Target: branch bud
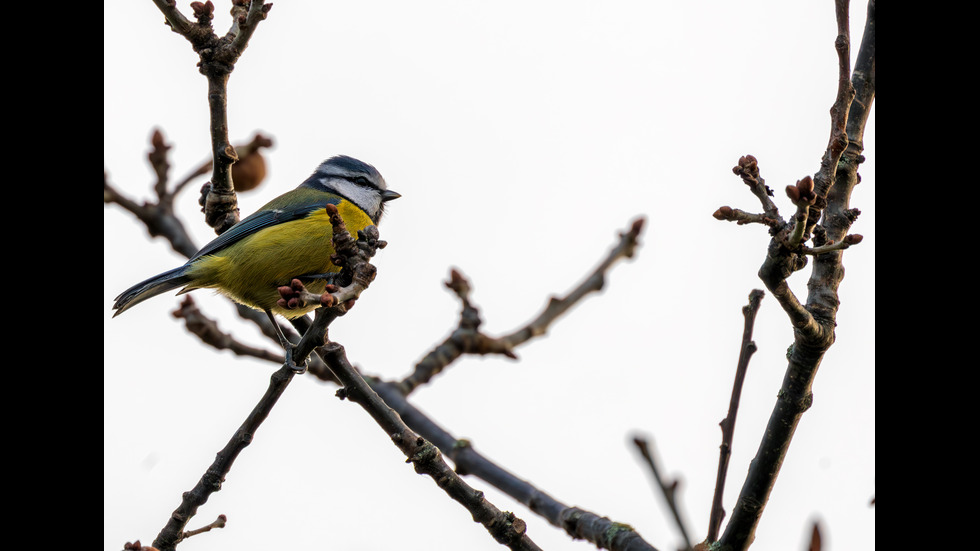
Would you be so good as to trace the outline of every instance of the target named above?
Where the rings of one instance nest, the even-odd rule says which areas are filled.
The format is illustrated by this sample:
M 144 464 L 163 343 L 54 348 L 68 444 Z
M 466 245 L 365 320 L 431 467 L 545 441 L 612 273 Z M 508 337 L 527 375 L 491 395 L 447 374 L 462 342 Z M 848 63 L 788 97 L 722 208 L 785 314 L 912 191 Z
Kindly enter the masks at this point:
M 786 193 L 795 205 L 800 206 L 807 206 L 815 204 L 817 197 L 814 191 L 814 182 L 810 176 L 807 176 L 797 182 L 795 186 L 787 186 Z
M 800 192 L 797 186 L 786 186 L 786 193 L 793 203 L 796 204 L 800 201 Z
M 813 192 L 814 184 L 813 180 L 810 176 L 806 176 L 801 180 L 797 182 L 797 185 L 800 189 L 801 193 L 805 194 Z
M 190 3 L 195 18 L 202 24 L 207 24 L 213 18 L 214 6 L 212 2 L 209 0 L 203 3 L 198 1 Z
M 713 217 L 719 220 L 734 220 L 734 211 L 731 207 L 727 206 L 722 206 L 713 213 Z
M 151 137 L 151 144 L 154 149 L 160 149 L 168 146 L 166 145 L 164 137 L 161 131 L 157 128 L 155 128 Z
M 754 156 L 750 155 L 741 156 L 736 167 L 733 167 L 733 173 L 740 176 L 748 174 L 749 175 L 757 175 L 758 171 L 758 161 Z

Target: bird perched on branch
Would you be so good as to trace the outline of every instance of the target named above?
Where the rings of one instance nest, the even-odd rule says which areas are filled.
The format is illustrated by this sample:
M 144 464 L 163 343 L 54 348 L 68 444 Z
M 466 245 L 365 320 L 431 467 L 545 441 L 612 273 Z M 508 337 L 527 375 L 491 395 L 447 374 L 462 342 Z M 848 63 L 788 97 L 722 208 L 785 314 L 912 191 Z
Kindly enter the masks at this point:
M 387 188 L 385 180 L 373 166 L 348 156 L 335 156 L 322 163 L 310 177 L 296 188 L 274 199 L 206 245 L 183 265 L 136 284 L 116 297 L 113 307 L 115 317 L 139 303 L 162 293 L 181 288 L 179 295 L 200 288 L 213 288 L 237 302 L 267 312 L 271 319 L 273 313 L 289 318 L 299 317 L 315 309 L 317 304 L 289 310 L 279 305 L 279 287 L 288 286 L 293 279 L 300 279 L 311 293 L 322 293 L 331 275 L 341 270 L 330 261 L 334 250 L 332 242 L 332 228 L 325 206 L 334 204 L 351 234 L 380 222 L 386 202 L 401 196 Z

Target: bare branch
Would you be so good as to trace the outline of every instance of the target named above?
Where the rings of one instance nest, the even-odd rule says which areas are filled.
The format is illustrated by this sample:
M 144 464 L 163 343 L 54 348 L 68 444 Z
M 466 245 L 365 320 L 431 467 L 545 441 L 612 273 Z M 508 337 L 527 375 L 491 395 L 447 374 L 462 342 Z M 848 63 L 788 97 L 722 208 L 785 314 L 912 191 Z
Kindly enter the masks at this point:
M 778 209 L 772 200 L 773 192 L 766 184 L 760 173 L 757 159 L 751 155 L 745 155 L 740 158 L 737 164 L 733 169 L 733 173 L 739 176 L 757 198 L 763 207 L 765 215 L 768 219 L 777 220 L 781 218 L 779 214 Z
M 722 206 L 713 213 L 713 217 L 718 220 L 727 221 L 734 221 L 739 225 L 743 225 L 753 223 L 763 224 L 772 227 L 778 227 L 782 224 L 781 220 L 769 218 L 767 215 L 763 214 L 750 213 L 745 211 L 727 206 Z
M 237 61 L 243 52 L 259 21 L 264 20 L 272 4 L 266 5 L 263 0 L 251 0 L 246 16 L 243 2 L 236 2 L 232 10 L 233 20 L 232 29 L 222 38 L 218 38 L 213 29 L 212 24 L 214 5 L 209 1 L 205 3 L 196 2 L 192 4 L 196 23 L 187 20 L 177 9 L 174 3 L 168 0 L 153 0 L 173 30 L 187 39 L 200 58 L 199 67 L 202 74 L 207 78 L 213 163 L 211 183 L 204 189 L 202 201 L 207 222 L 219 235 L 239 221 L 239 214 L 234 186 L 232 180 L 231 167 L 238 159 L 238 154 L 229 141 L 227 115 L 227 83 Z
M 188 36 L 194 31 L 194 24 L 183 16 L 177 9 L 175 0 L 152 0 L 165 16 L 167 24 L 171 27 L 173 31 L 184 36 Z
M 131 213 L 145 225 L 150 235 L 164 237 L 175 251 L 188 257 L 192 256 L 198 250 L 183 224 L 173 211 L 174 195 L 167 190 L 166 181 L 166 174 L 169 169 L 169 162 L 166 157 L 170 147 L 164 141 L 161 133 L 157 129 L 151 138 L 152 149 L 148 156 L 151 166 L 158 177 L 154 187 L 158 201 L 140 203 L 124 195 L 109 183 L 108 175 L 104 173 L 104 203 L 118 205 Z
M 401 393 L 406 396 L 423 384 L 430 382 L 432 378 L 464 354 L 501 354 L 511 358 L 517 358 L 512 349 L 504 340 L 491 338 L 478 330 L 482 322 L 479 310 L 469 299 L 471 287 L 467 279 L 456 269 L 451 269 L 450 280 L 444 284 L 455 293 L 463 305 L 458 326 L 445 341 L 434 348 L 416 365 L 412 373 L 400 382 Z
M 502 337 L 511 347 L 515 347 L 531 339 L 545 334 L 552 323 L 588 294 L 601 290 L 605 280 L 605 274 L 614 263 L 621 259 L 632 258 L 639 243 L 638 239 L 643 227 L 645 218 L 635 219 L 628 230 L 619 234 L 619 242 L 591 274 L 565 297 L 551 299 L 543 312 L 526 326 L 508 335 Z
M 226 515 L 219 515 L 216 520 L 209 524 L 197 529 L 185 532 L 182 539 L 186 539 L 193 536 L 211 531 L 212 529 L 223 528 L 225 527 L 227 520 Z
M 186 296 L 182 302 L 179 309 L 173 312 L 174 317 L 183 320 L 188 331 L 196 336 L 205 344 L 219 350 L 229 350 L 237 355 L 255 358 L 281 364 L 285 361 L 283 354 L 276 353 L 241 343 L 231 335 L 221 331 L 216 322 L 203 314 L 190 296 Z
M 233 25 L 226 38 L 232 38 L 231 48 L 240 55 L 245 49 L 259 22 L 266 18 L 273 4 L 265 4 L 261 1 L 249 0 L 238 0 L 232 10 L 233 20 Z M 248 6 L 247 12 L 243 9 Z
M 647 440 L 641 437 L 634 437 L 633 442 L 640 452 L 647 464 L 657 484 L 660 491 L 667 503 L 668 507 L 685 543 L 685 549 L 692 549 L 693 547 L 689 534 L 691 534 L 681 516 L 680 509 L 676 501 L 676 496 L 679 485 L 679 481 L 675 479 L 671 481 L 664 478 L 661 473 L 650 445 Z
M 840 249 L 816 255 L 808 287 L 810 291 L 805 309 L 788 291 L 785 279 L 801 255 L 784 250 L 774 239 L 760 276 L 791 319 L 795 330 L 795 341 L 790 353 L 786 373 L 766 430 L 741 491 L 730 521 L 719 541 L 723 548 L 743 550 L 749 546 L 780 469 L 801 416 L 812 403 L 812 384 L 825 352 L 833 344 L 838 304 L 837 290 L 843 278 Z M 874 48 L 874 0 L 869 5 L 864 41 L 854 73 L 855 78 L 867 79 L 870 74 L 870 83 L 862 83 L 862 101 L 850 101 L 856 95 L 849 76 L 840 79 L 837 98 L 832 109 L 831 138 L 820 169 L 814 180 L 818 199 L 814 207 L 822 212 L 821 225 L 816 227 L 814 242 L 818 248 L 832 242 L 841 242 L 858 213 L 848 205 L 851 192 L 858 181 L 857 168 L 862 159 L 859 147 L 854 145 L 863 135 L 866 112 L 873 102 Z M 839 35 L 835 43 L 839 57 L 840 75 L 849 69 L 849 41 L 847 37 L 847 2 L 840 0 L 836 3 Z M 846 128 L 850 136 L 840 136 L 840 129 Z M 816 220 L 811 208 L 810 219 Z
M 859 156 L 863 149 L 863 136 L 866 123 L 874 99 L 876 83 L 875 76 L 875 0 L 870 0 L 868 4 L 866 23 L 852 78 L 852 83 L 855 89 L 855 97 L 851 107 L 847 122 L 848 126 L 847 131 L 849 144 L 847 155 Z
M 215 460 L 192 490 L 183 494 L 181 504 L 173 513 L 167 524 L 161 531 L 152 544 L 160 551 L 172 551 L 185 536 L 184 529 L 189 520 L 196 514 L 198 508 L 207 502 L 211 494 L 221 489 L 221 485 L 241 451 L 251 443 L 254 435 L 293 378 L 295 372 L 288 366 L 283 366 L 271 376 L 267 391 L 223 449 L 219 451 Z
M 749 303 L 742 309 L 744 318 L 743 333 L 738 362 L 736 370 L 728 414 L 720 423 L 722 438 L 718 468 L 708 530 L 707 541 L 712 542 L 717 540 L 721 524 L 725 514 L 723 503 L 723 496 L 729 459 L 731 454 L 735 425 L 742 388 L 747 371 L 749 360 L 756 350 L 756 346 L 752 338 L 755 319 L 764 294 L 762 290 L 753 290 L 749 296 Z
M 835 251 L 840 251 L 848 249 L 852 245 L 858 244 L 863 240 L 863 236 L 859 234 L 848 234 L 842 241 L 835 243 L 829 243 L 823 246 L 814 248 L 802 247 L 801 250 L 804 254 L 816 256 Z
M 517 358 L 514 349 L 532 338 L 544 335 L 552 323 L 592 292 L 601 290 L 605 279 L 605 274 L 619 259 L 632 258 L 639 243 L 638 239 L 644 224 L 644 218 L 638 218 L 632 222 L 628 230 L 619 234 L 619 241 L 601 262 L 598 267 L 564 298 L 551 298 L 544 311 L 526 325 L 508 335 L 498 338 L 487 337 L 478 330 L 481 323 L 479 311 L 469 300 L 470 284 L 458 270 L 452 270 L 450 280 L 446 285 L 455 292 L 463 304 L 459 325 L 447 339 L 427 354 L 416 366 L 414 372 L 401 382 L 403 394 L 408 395 L 417 387 L 426 383 L 463 354 L 501 354 L 511 358 Z

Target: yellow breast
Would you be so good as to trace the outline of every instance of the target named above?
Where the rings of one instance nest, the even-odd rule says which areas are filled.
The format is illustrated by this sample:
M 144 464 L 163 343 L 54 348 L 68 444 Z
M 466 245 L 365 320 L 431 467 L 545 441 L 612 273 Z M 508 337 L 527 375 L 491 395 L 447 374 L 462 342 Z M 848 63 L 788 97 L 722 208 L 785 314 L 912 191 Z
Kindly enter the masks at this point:
M 299 317 L 315 309 L 317 305 L 295 310 L 284 310 L 276 304 L 280 297 L 278 287 L 288 285 L 292 279 L 310 275 L 337 272 L 341 269 L 331 263 L 330 256 L 335 252 L 332 243 L 332 227 L 325 209 L 318 209 L 304 218 L 290 221 L 265 228 L 209 255 L 204 256 L 194 261 L 189 272 L 194 281 L 193 288 L 214 288 L 237 302 L 256 309 L 268 310 L 288 318 Z M 372 224 L 371 219 L 355 205 L 342 199 L 337 207 L 350 233 L 356 236 L 356 232 Z M 320 280 L 303 280 L 308 290 L 314 293 L 322 293 L 327 282 Z

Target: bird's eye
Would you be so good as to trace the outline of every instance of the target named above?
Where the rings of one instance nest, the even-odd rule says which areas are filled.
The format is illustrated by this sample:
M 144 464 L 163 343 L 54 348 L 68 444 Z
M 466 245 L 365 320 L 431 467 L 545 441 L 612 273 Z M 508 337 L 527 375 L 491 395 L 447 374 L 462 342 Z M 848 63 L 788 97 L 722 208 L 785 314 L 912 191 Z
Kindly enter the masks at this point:
M 371 184 L 370 180 L 366 177 L 362 176 L 358 176 L 353 181 L 359 185 L 366 186 L 370 186 Z

